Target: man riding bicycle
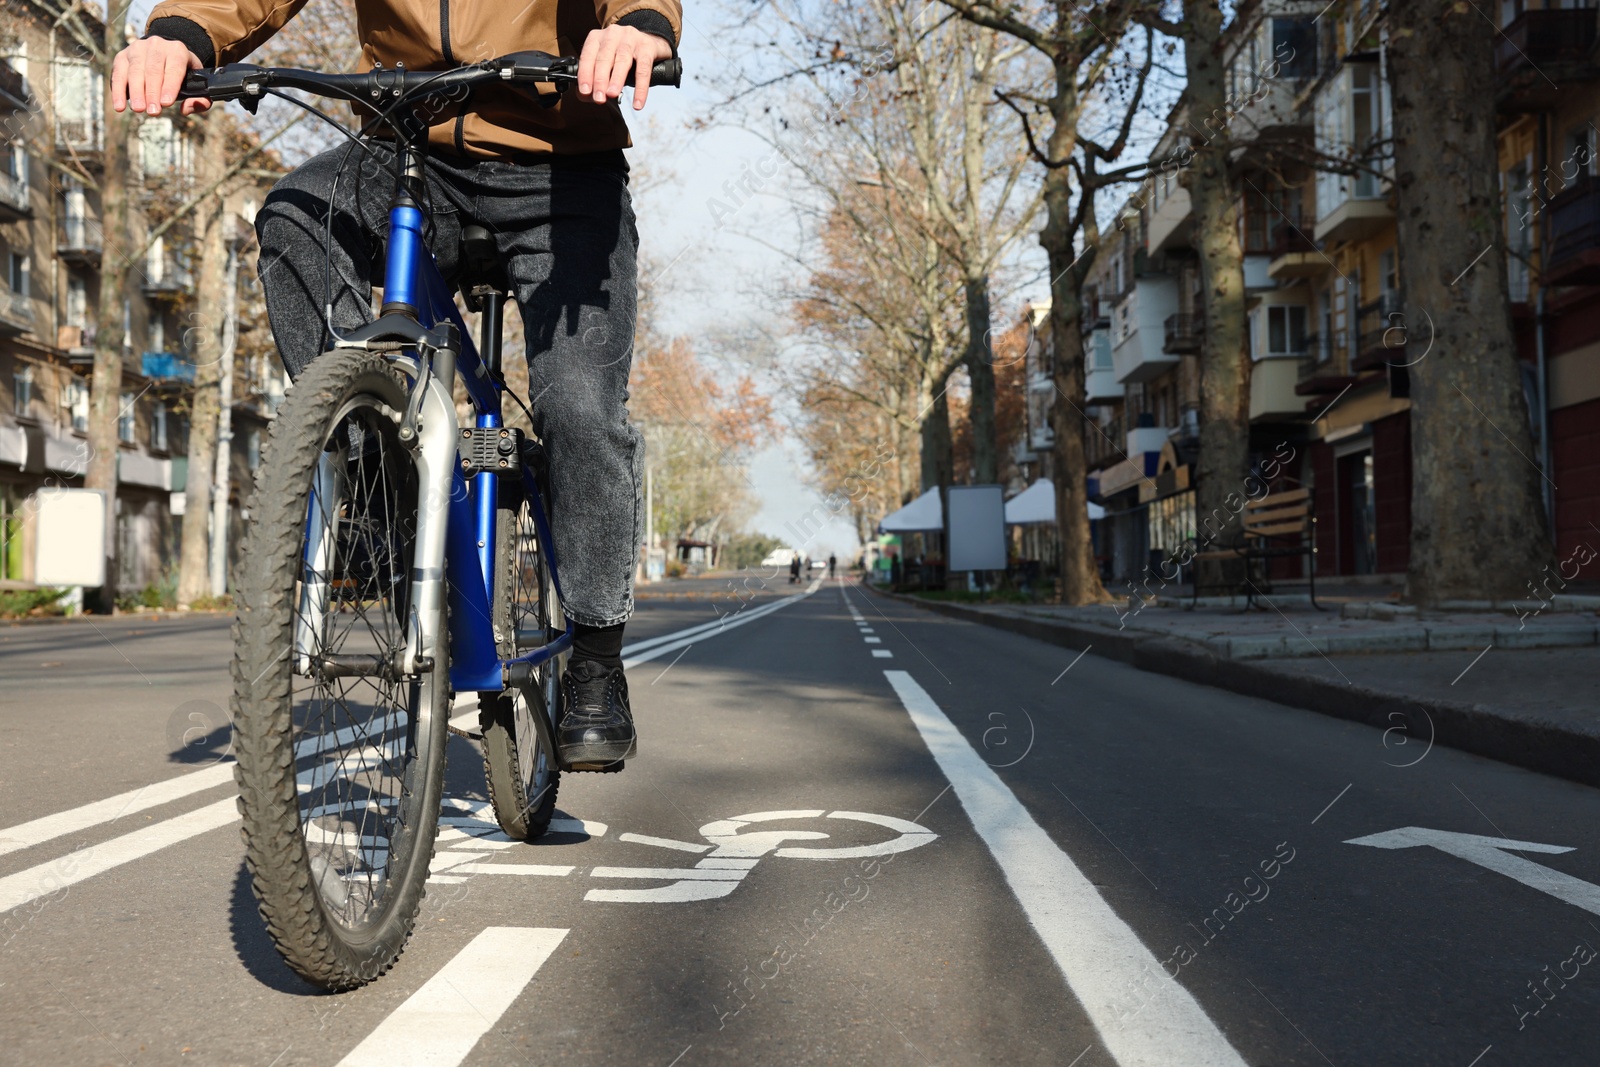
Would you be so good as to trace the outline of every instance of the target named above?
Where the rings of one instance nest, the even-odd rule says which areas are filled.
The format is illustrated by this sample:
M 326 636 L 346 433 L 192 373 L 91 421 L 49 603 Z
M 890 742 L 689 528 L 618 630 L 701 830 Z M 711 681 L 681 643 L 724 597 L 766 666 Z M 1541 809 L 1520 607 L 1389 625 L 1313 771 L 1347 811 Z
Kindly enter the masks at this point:
M 428 243 L 447 282 L 461 271 L 461 231 L 472 223 L 489 229 L 523 317 L 534 428 L 549 455 L 553 541 L 562 564 L 564 608 L 576 627 L 570 663 L 563 677 L 557 741 L 563 763 L 606 765 L 634 757 L 636 741 L 621 658 L 623 628 L 633 609 L 632 579 L 641 529 L 642 438 L 626 417 L 635 322 L 637 241 L 623 149 L 632 145 L 618 100 L 632 77 L 634 110 L 645 107 L 652 63 L 673 56 L 682 30 L 679 0 L 532 0 L 524 6 L 395 0 L 356 0 L 363 69 L 443 70 L 523 49 L 567 56 L 581 46 L 577 94 L 542 105 L 509 87 L 491 86 L 447 103 L 428 119 L 432 165 L 425 170 L 433 223 Z M 369 163 L 342 146 L 313 157 L 277 184 L 258 213 L 259 269 L 275 341 L 291 378 L 299 375 L 330 344 L 329 327 L 342 332 L 372 320 L 372 286 L 380 285 L 390 188 L 361 177 Z M 175 103 L 188 71 L 242 60 L 282 27 L 306 0 L 166 0 L 153 8 L 146 35 L 117 55 L 112 74 L 113 107 L 154 115 Z M 208 100 L 184 100 L 183 114 L 206 109 Z

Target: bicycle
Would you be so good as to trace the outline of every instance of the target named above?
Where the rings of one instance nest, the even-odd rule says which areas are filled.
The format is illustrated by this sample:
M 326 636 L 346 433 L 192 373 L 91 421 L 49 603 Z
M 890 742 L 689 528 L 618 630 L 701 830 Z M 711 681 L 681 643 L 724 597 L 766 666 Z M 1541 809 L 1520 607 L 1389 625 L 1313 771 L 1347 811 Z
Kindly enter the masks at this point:
M 503 423 L 500 318 L 509 291 L 487 229 L 463 226 L 461 292 L 470 309 L 481 313 L 480 353 L 426 244 L 422 107 L 493 81 L 564 91 L 576 82 L 577 59 L 525 51 L 438 73 L 378 68 L 358 75 L 236 64 L 189 74 L 181 95 L 239 101 L 251 111 L 268 95 L 282 97 L 335 125 L 357 146 L 376 128 L 389 132 L 395 179 L 385 253 L 384 302 L 374 322 L 340 334 L 286 394 L 266 444 L 236 583 L 232 711 L 247 867 L 269 935 L 290 967 L 316 986 L 343 991 L 372 981 L 394 965 L 409 937 L 422 902 L 440 816 L 449 713 L 455 693 L 479 693 L 486 779 L 497 822 L 513 840 L 537 839 L 550 825 L 562 771 L 620 768 L 562 764 L 553 739 L 560 680 L 574 632 L 562 612 L 560 580 L 546 510 L 545 457 L 538 441 Z M 357 134 L 285 90 L 350 100 L 377 115 Z M 675 58 L 654 64 L 651 85 L 679 85 L 682 64 Z M 475 410 L 471 426 L 460 426 L 452 395 L 458 377 Z

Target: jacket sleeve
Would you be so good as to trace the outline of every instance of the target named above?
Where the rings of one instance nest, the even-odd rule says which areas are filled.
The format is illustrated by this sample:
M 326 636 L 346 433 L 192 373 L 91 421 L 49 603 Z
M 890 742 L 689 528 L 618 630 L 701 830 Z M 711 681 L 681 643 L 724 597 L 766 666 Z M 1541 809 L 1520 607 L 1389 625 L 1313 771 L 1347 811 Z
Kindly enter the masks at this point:
M 208 66 L 237 62 L 250 54 L 280 29 L 303 7 L 307 0 L 165 0 L 152 9 L 146 34 L 182 41 Z M 196 48 L 202 33 L 211 46 L 211 57 Z M 657 0 L 642 0 L 646 5 Z
M 595 0 L 596 14 L 602 28 L 621 23 L 667 39 L 675 54 L 682 35 L 682 6 L 679 0 Z

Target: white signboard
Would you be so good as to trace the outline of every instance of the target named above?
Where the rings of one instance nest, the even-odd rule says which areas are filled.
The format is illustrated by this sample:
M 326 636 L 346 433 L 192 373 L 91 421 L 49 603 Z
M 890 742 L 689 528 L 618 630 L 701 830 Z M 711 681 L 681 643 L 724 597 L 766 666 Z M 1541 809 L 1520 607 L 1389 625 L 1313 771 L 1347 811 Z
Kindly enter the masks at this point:
M 41 489 L 35 495 L 38 504 L 35 537 L 36 550 L 34 581 L 41 586 L 103 586 L 105 579 L 105 539 L 106 505 L 104 491 L 81 489 Z
M 950 486 L 949 491 L 949 570 L 954 571 L 1005 570 L 1007 562 L 1003 490 L 1000 485 L 978 485 L 974 486 Z

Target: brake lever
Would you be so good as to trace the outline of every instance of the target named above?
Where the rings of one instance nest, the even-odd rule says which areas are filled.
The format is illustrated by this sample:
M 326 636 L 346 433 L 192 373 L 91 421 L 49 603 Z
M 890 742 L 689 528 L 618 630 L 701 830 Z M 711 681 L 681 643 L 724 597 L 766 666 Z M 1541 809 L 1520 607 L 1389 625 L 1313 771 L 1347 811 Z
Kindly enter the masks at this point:
M 230 64 L 206 70 L 192 71 L 187 74 L 179 95 L 180 99 L 202 97 L 217 101 L 237 100 L 250 114 L 255 114 L 266 89 L 271 84 L 269 72 L 254 64 Z

